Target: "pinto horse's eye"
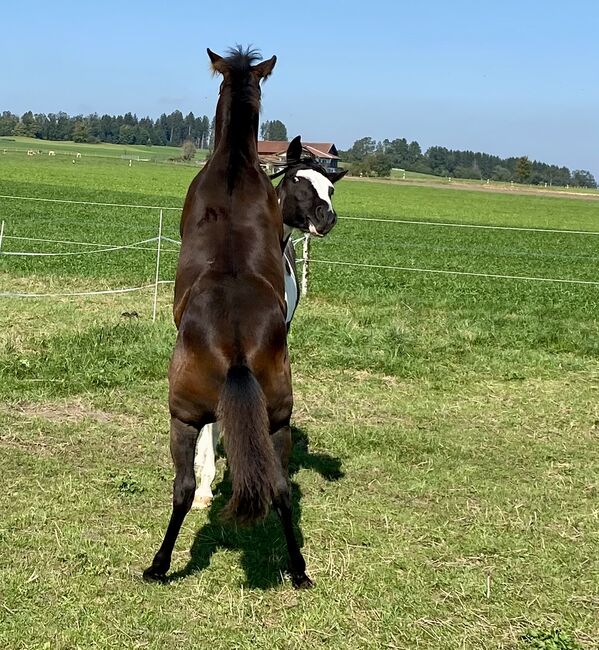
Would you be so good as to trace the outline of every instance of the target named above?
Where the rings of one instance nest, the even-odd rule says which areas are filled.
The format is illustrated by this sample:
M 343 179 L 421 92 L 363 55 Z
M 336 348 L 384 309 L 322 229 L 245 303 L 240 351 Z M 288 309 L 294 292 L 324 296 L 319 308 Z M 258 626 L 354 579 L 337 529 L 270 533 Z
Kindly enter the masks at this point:
M 296 176 L 293 177 L 293 182 L 295 183 L 299 182 L 299 178 Z

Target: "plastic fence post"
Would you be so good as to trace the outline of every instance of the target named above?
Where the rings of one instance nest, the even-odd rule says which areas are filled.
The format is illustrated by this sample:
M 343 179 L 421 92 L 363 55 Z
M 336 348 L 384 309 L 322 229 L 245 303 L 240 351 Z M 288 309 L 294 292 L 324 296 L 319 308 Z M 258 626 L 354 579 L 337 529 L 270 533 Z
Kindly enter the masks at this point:
M 162 236 L 163 214 L 162 208 L 160 211 L 159 228 L 157 240 L 157 252 L 156 263 L 155 284 L 154 288 L 153 311 L 152 321 L 155 322 L 157 313 L 157 304 L 158 292 L 159 280 L 160 266 L 161 246 Z
M 309 256 L 309 250 L 310 234 L 305 232 L 304 236 L 302 261 L 303 263 L 302 270 L 301 293 L 302 296 L 307 294 L 308 290 L 308 278 Z

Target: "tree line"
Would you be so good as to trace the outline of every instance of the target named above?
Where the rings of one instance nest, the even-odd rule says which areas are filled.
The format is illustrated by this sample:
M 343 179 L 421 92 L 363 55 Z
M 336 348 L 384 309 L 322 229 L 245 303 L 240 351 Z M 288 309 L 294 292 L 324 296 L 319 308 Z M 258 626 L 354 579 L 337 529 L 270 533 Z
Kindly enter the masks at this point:
M 431 147 L 423 153 L 417 141 L 409 142 L 404 138 L 377 142 L 369 136 L 356 140 L 350 149 L 339 152 L 341 160 L 350 163 L 353 174 L 389 176 L 392 168 L 398 168 L 410 171 L 455 178 L 505 181 L 514 181 L 522 183 L 586 187 L 597 188 L 597 183 L 590 171 L 582 170 L 570 171 L 569 167 L 553 165 L 530 159 L 526 156 L 505 158 L 485 153 L 469 151 L 453 150 L 438 146 Z
M 404 138 L 376 142 L 372 137 L 365 137 L 355 141 L 350 149 L 339 152 L 341 160 L 350 163 L 353 174 L 389 176 L 392 168 L 454 178 L 475 179 L 566 186 L 566 185 L 596 188 L 598 183 L 588 170 L 575 170 L 530 159 L 525 156 L 504 158 L 486 153 L 448 149 L 440 146 L 432 146 L 423 153 L 418 141 L 409 142 Z M 211 148 L 214 124 L 206 115 L 197 117 L 191 112 L 184 116 L 181 111 L 176 110 L 168 115 L 164 113 L 156 120 L 149 117 L 140 118 L 129 112 L 122 115 L 95 114 L 70 116 L 64 112 L 46 114 L 29 111 L 20 116 L 5 110 L 0 116 L 0 136 L 24 136 L 47 140 L 71 140 L 75 142 L 181 146 L 186 141 L 199 148 Z M 287 140 L 287 129 L 280 120 L 264 121 L 260 130 L 263 140 Z
M 207 116 L 196 117 L 191 111 L 186 117 L 178 109 L 168 115 L 163 113 L 156 121 L 149 117 L 140 118 L 129 112 L 124 115 L 100 115 L 95 114 L 70 116 L 64 112 L 44 114 L 29 111 L 20 116 L 5 110 L 0 116 L 0 136 L 24 136 L 47 140 L 68 140 L 91 143 L 105 142 L 118 144 L 161 145 L 180 146 L 187 141 L 191 141 L 198 148 L 209 148 L 213 125 Z

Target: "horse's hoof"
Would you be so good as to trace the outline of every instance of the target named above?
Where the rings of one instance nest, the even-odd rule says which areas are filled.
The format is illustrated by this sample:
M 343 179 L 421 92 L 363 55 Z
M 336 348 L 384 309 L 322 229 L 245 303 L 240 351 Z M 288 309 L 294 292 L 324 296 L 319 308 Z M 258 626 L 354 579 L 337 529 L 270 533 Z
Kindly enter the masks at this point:
M 311 588 L 315 585 L 310 578 L 304 573 L 300 575 L 292 575 L 292 583 L 295 589 L 307 589 Z
M 147 582 L 158 583 L 165 583 L 167 580 L 166 576 L 166 572 L 156 567 L 151 566 L 143 572 L 143 580 Z
M 195 496 L 191 507 L 196 510 L 200 510 L 209 508 L 212 502 L 213 496 Z

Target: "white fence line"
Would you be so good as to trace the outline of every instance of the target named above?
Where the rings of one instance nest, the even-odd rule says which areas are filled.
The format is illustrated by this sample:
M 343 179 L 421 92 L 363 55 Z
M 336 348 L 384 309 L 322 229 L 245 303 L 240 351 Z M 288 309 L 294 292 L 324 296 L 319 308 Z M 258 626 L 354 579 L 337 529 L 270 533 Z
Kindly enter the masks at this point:
M 97 202 L 79 201 L 60 199 L 53 199 L 37 197 L 29 197 L 9 195 L 0 195 L 0 199 L 32 201 L 67 204 L 107 207 L 129 208 L 144 209 L 170 210 L 181 211 L 182 207 L 155 206 L 138 204 L 124 204 Z
M 0 195 L 0 199 L 20 200 L 109 207 L 160 210 L 160 217 L 157 236 L 127 244 L 111 244 L 26 237 L 6 234 L 5 221 L 0 222 L 0 256 L 52 257 L 106 253 L 121 250 L 130 250 L 151 251 L 156 253 L 156 268 L 154 282 L 135 287 L 86 291 L 41 293 L 33 292 L 0 292 L 0 298 L 62 298 L 126 294 L 154 288 L 153 298 L 152 319 L 156 321 L 157 309 L 158 289 L 160 285 L 174 284 L 174 280 L 160 280 L 160 271 L 161 253 L 178 252 L 179 248 L 162 248 L 162 241 L 180 246 L 180 242 L 162 234 L 163 220 L 163 210 L 178 210 L 182 208 L 143 205 L 77 201 L 31 197 Z M 374 264 L 313 258 L 309 254 L 309 234 L 293 241 L 294 245 L 303 242 L 303 257 L 296 262 L 302 265 L 302 293 L 307 293 L 308 268 L 311 263 L 350 267 L 355 268 L 388 270 L 413 273 L 420 273 L 475 277 L 494 279 L 599 286 L 599 281 L 499 274 Z M 352 217 L 341 217 L 348 220 L 409 225 L 468 228 L 490 230 L 585 235 L 599 235 L 599 232 L 586 231 L 464 224 L 444 222 Z M 73 246 L 96 247 L 92 250 L 58 252 L 30 251 L 6 251 L 1 248 L 5 240 L 26 241 Z M 156 248 L 149 248 L 142 245 L 156 242 Z
M 413 225 L 467 228 L 491 230 L 499 230 L 546 233 L 588 235 L 599 236 L 599 231 L 518 227 L 514 226 L 500 226 L 446 222 L 413 220 L 360 217 L 346 217 L 340 217 L 340 222 L 345 220 Z M 32 201 L 105 207 L 109 207 L 181 211 L 183 206 L 178 207 L 168 206 L 157 206 L 138 204 L 126 204 L 80 201 L 8 195 L 0 195 L 0 199 Z M 175 240 L 167 239 L 173 243 L 179 243 Z
M 153 302 L 153 312 L 152 321 L 155 322 L 156 320 L 157 308 L 158 288 L 160 269 L 161 246 L 162 238 L 163 216 L 163 211 L 160 209 L 159 226 L 158 235 L 156 239 L 157 241 L 157 252 L 156 265 L 155 282 Z
M 0 292 L 0 297 L 15 298 L 49 298 L 72 297 L 80 297 L 130 293 L 156 287 L 154 283 L 135 287 L 91 291 L 73 292 L 39 293 L 7 292 Z M 157 285 L 170 284 L 174 284 L 174 281 L 159 281 Z
M 403 271 L 408 272 L 415 272 L 437 274 L 479 277 L 497 279 L 521 280 L 547 282 L 552 283 L 563 283 L 585 285 L 594 285 L 599 286 L 599 281 L 592 281 L 573 279 L 550 278 L 530 276 L 518 276 L 494 274 L 436 269 L 426 269 L 414 267 L 404 267 L 337 261 L 310 258 L 310 263 L 320 263 L 324 264 L 348 266 L 353 267 Z
M 84 255 L 92 253 L 111 252 L 117 250 L 129 249 L 140 251 L 154 251 L 157 249 L 143 246 L 144 243 L 152 243 L 158 240 L 154 237 L 130 244 L 107 244 L 96 242 L 84 242 L 78 241 L 58 240 L 5 235 L 3 239 L 59 244 L 87 246 L 88 247 L 102 247 L 91 251 L 84 250 L 80 251 L 53 252 L 31 251 L 5 251 L 1 254 L 16 256 L 59 256 Z M 176 244 L 180 246 L 180 242 L 163 236 L 161 241 L 168 241 Z M 165 248 L 161 248 L 162 252 L 179 252 L 179 249 Z
M 499 226 L 445 222 L 394 219 L 356 217 L 347 217 L 341 217 L 341 220 L 350 220 L 400 224 L 407 225 L 416 225 L 446 227 L 468 228 L 477 229 L 508 231 L 514 231 L 563 234 L 599 235 L 599 231 L 587 231 L 563 229 L 532 228 L 526 227 L 504 226 Z
M 59 252 L 22 251 L 5 251 L 1 254 L 9 256 L 38 257 L 58 257 L 63 256 L 86 255 L 110 252 L 127 249 L 140 250 L 155 250 L 148 248 L 141 248 L 141 245 L 156 241 L 157 238 L 152 238 L 129 244 L 118 245 L 90 250 Z

